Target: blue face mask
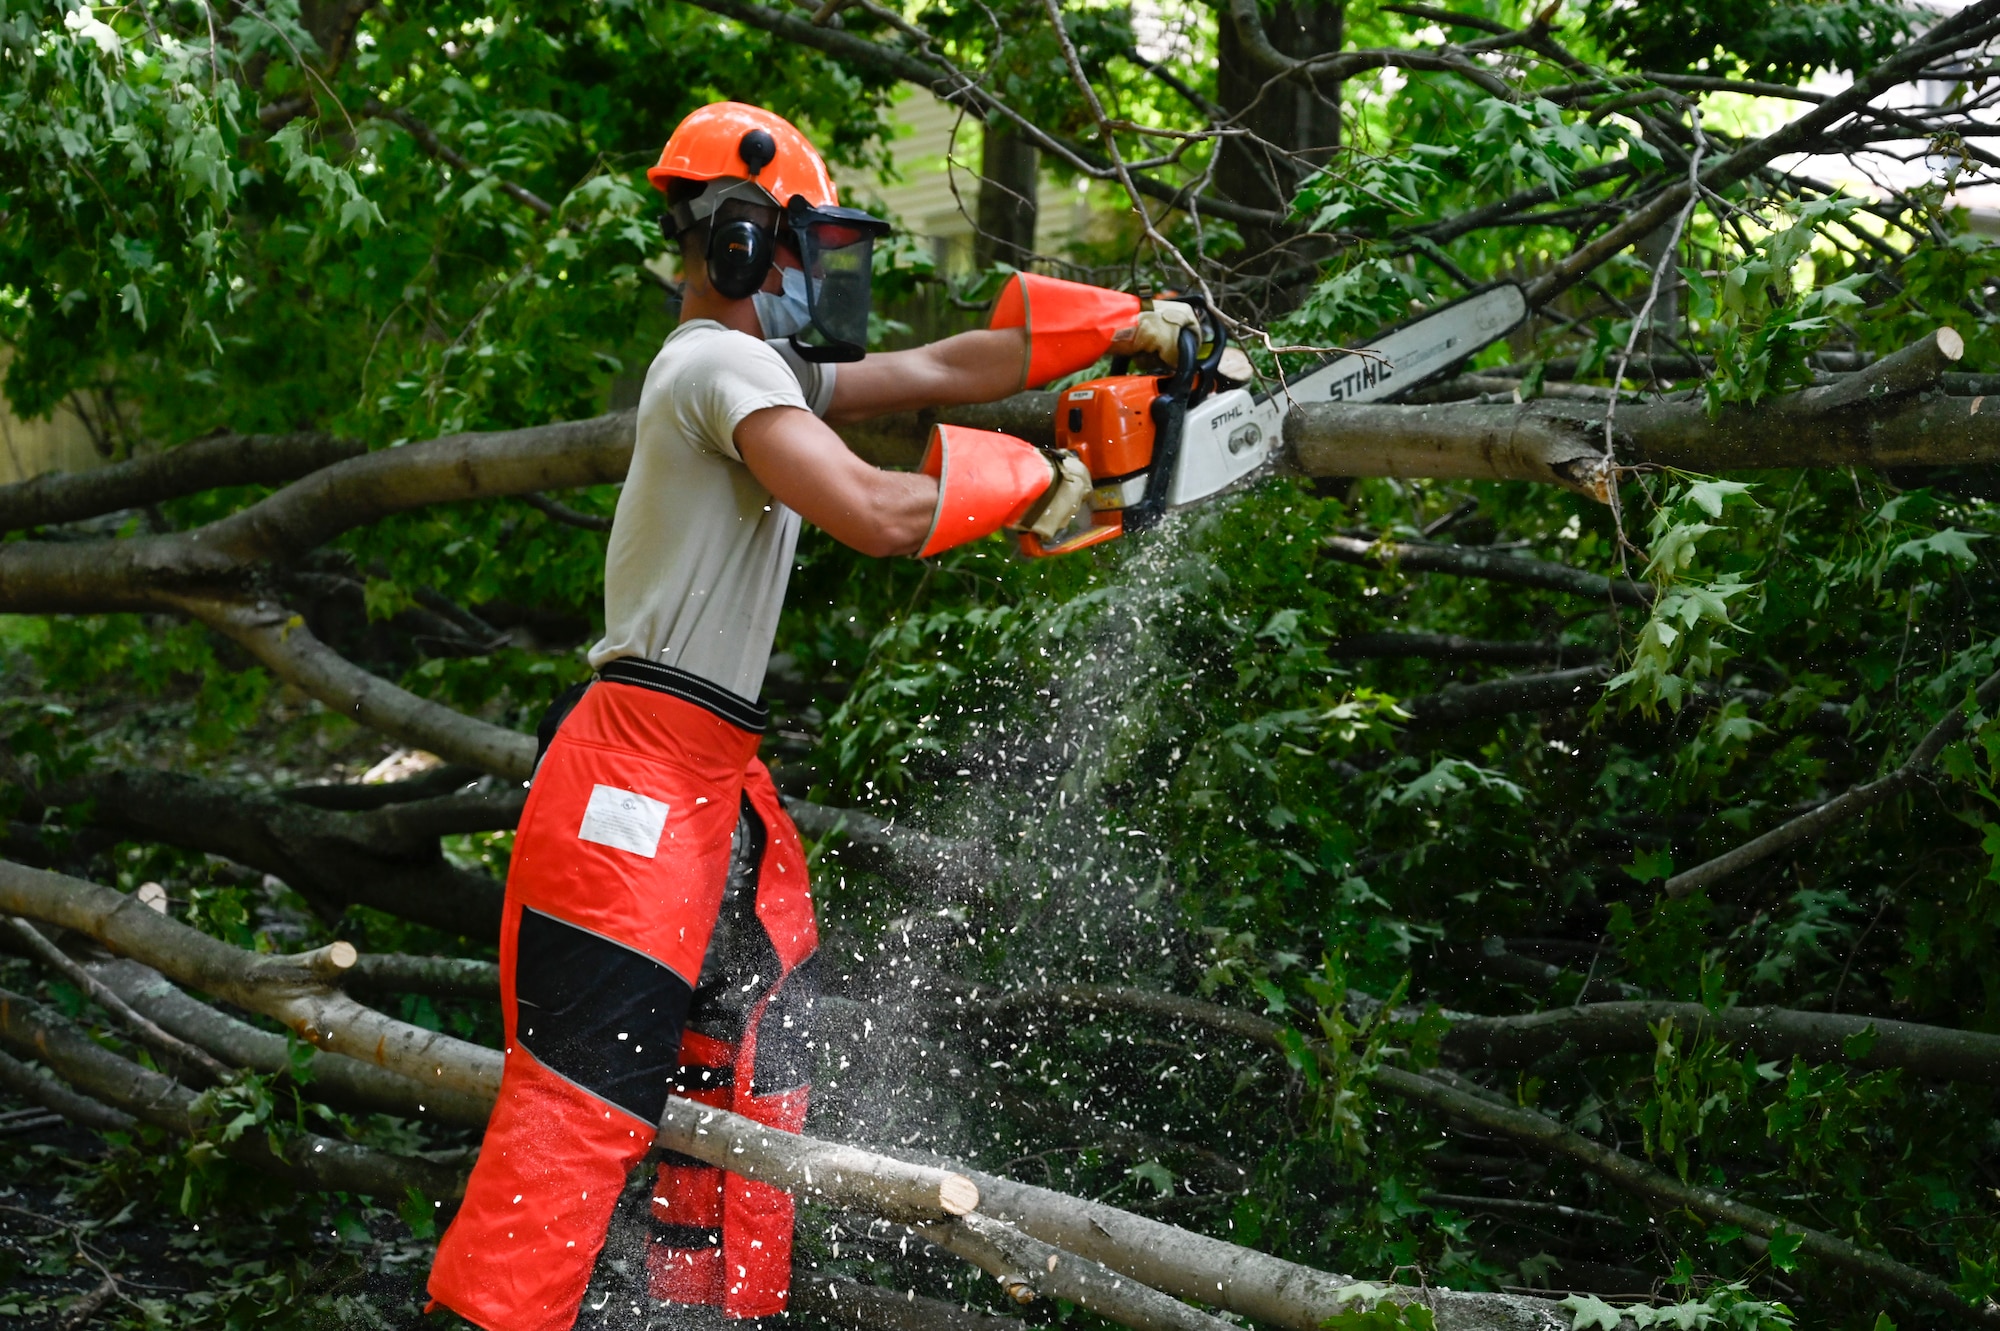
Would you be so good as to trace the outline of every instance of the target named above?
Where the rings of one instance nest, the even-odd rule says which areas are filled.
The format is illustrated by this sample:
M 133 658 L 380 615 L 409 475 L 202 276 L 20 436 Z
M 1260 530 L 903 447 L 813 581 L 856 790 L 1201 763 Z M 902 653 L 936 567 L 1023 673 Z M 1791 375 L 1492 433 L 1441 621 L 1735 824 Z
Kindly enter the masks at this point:
M 799 268 L 781 267 L 782 293 L 758 291 L 751 296 L 765 339 L 778 339 L 792 336 L 806 329 L 810 323 L 810 310 L 807 299 L 806 277 Z

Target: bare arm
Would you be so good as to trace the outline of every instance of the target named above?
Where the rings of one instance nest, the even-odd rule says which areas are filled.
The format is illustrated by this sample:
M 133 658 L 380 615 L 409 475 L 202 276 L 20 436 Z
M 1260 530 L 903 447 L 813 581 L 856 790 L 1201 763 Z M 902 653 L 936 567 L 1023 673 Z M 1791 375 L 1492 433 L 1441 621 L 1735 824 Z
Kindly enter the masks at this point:
M 773 496 L 842 543 L 871 556 L 908 555 L 920 549 L 930 531 L 938 501 L 938 483 L 928 475 L 879 470 L 854 455 L 836 433 L 811 413 L 796 407 L 777 406 L 754 411 L 737 426 L 733 438 L 743 462 Z M 844 367 L 838 383 L 845 385 L 848 367 Z
M 995 401 L 1019 391 L 1026 371 L 1027 339 L 1024 328 L 969 331 L 919 348 L 871 354 L 861 361 L 840 366 L 828 420 L 836 423 L 860 420 L 887 413 L 939 406 Z

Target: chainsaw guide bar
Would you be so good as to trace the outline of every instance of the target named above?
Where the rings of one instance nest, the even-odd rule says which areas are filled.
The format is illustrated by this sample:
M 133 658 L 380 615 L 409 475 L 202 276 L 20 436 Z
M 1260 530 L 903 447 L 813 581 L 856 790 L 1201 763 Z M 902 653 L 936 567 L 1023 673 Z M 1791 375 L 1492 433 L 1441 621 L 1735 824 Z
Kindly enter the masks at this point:
M 1092 474 L 1089 526 L 1050 546 L 1024 534 L 1020 546 L 1031 557 L 1071 552 L 1156 523 L 1167 511 L 1200 502 L 1258 477 L 1275 458 L 1286 413 L 1296 404 L 1381 401 L 1434 379 L 1521 325 L 1529 310 L 1520 286 L 1501 282 L 1380 333 L 1361 349 L 1336 356 L 1268 393 L 1224 386 L 1213 374 L 1227 336 L 1218 320 L 1203 308 L 1210 352 L 1196 363 L 1193 329 L 1184 330 L 1180 369 L 1168 376 L 1119 374 L 1077 385 L 1059 394 L 1056 415 L 1056 446 L 1079 454 Z

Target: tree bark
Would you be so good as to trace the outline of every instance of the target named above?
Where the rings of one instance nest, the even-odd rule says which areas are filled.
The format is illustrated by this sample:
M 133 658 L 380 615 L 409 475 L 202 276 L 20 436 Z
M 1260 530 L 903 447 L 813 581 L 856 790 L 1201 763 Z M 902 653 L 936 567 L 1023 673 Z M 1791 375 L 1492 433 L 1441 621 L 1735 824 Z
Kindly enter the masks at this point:
M 321 810 L 277 795 L 147 768 L 100 773 L 40 794 L 44 803 L 88 804 L 91 821 L 119 833 L 224 856 L 282 879 L 330 922 L 351 904 L 362 904 L 480 942 L 497 941 L 502 892 L 494 878 L 452 865 L 439 851 L 438 837 L 449 833 L 506 829 L 516 825 L 525 793 L 517 789 L 484 794 L 448 796 L 366 812 L 340 813 Z
M 1471 547 L 1388 541 L 1373 541 L 1335 534 L 1321 542 L 1325 554 L 1336 560 L 1372 568 L 1393 569 L 1489 579 L 1626 605 L 1646 606 L 1655 595 L 1651 586 L 1529 557 Z
M 1609 666 L 1594 664 L 1564 670 L 1516 676 L 1470 684 L 1449 686 L 1435 693 L 1406 699 L 1403 705 L 1410 715 L 1410 728 L 1434 729 L 1527 711 L 1543 711 L 1587 707 L 1600 695 L 1603 682 L 1611 676 Z
M 88 970 L 100 981 L 173 1034 L 234 1065 L 271 1075 L 292 1067 L 291 1049 L 285 1038 L 249 1025 L 194 999 L 151 968 L 126 958 L 89 964 Z M 420 1082 L 358 1059 L 321 1050 L 310 1050 L 303 1061 L 311 1095 L 337 1108 L 390 1114 L 465 1127 L 484 1127 L 492 1104 L 477 1095 Z
M 1040 153 L 1033 144 L 1004 122 L 988 122 L 983 131 L 973 262 L 981 271 L 1000 262 L 1020 269 L 1027 266 L 1034 251 L 1038 214 L 1038 184 Z
M 858 1208 L 887 1220 L 913 1224 L 961 1217 L 979 1207 L 979 1190 L 959 1172 L 892 1159 L 857 1148 L 781 1131 L 730 1112 L 671 1096 L 658 1126 L 658 1144 L 706 1163 L 835 1206 Z
M 0 487 L 0 532 L 68 522 L 159 502 L 225 486 L 285 484 L 365 452 L 365 444 L 316 432 L 280 435 L 221 435 L 79 473 L 52 472 Z
M 1754 1050 L 1765 1058 L 1799 1058 L 1816 1063 L 1844 1062 L 1868 1069 L 1904 1069 L 1919 1077 L 2000 1085 L 2000 1035 L 1861 1016 L 1815 1013 L 1772 1007 L 1736 1007 L 1713 1012 L 1696 1003 L 1631 1001 L 1558 1008 L 1523 1016 L 1462 1018 L 1453 1022 L 1441 1045 L 1444 1056 L 1457 1064 L 1516 1068 L 1546 1057 L 1584 1058 L 1610 1054 L 1651 1053 L 1658 1043 L 1651 1027 L 1670 1019 L 1686 1037 L 1704 1034 Z

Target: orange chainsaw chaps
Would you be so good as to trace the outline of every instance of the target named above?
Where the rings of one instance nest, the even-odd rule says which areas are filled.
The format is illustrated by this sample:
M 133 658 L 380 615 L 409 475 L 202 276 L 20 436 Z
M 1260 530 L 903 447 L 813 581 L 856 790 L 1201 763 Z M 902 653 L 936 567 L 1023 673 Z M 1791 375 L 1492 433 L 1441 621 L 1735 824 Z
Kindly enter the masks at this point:
M 1003 433 L 951 425 L 935 425 L 919 471 L 939 481 L 939 498 L 931 530 L 917 555 L 922 559 L 1017 524 L 1049 489 L 1055 478 L 1054 467 L 1041 451 L 1025 441 Z
M 1115 333 L 1134 324 L 1142 308 L 1139 296 L 1022 271 L 1013 275 L 1002 289 L 989 322 L 989 329 L 1026 328 L 1029 344 L 1024 388 L 1038 388 L 1053 380 L 1083 369 L 1107 354 Z

